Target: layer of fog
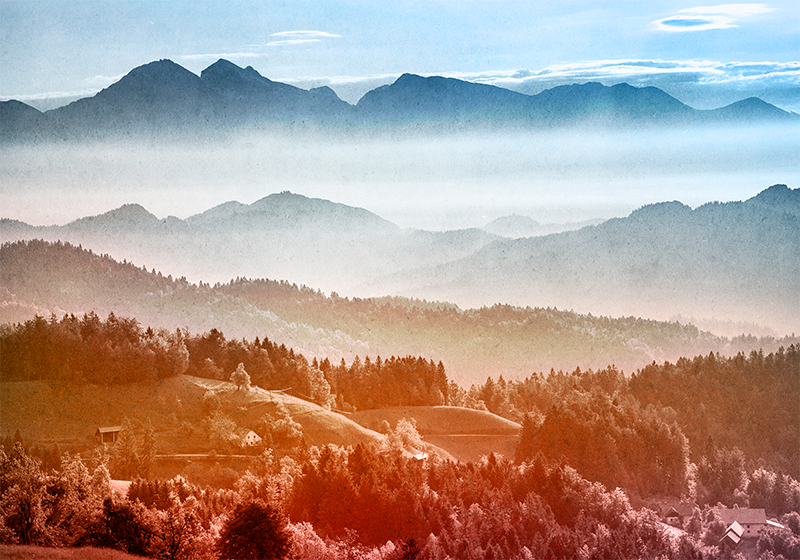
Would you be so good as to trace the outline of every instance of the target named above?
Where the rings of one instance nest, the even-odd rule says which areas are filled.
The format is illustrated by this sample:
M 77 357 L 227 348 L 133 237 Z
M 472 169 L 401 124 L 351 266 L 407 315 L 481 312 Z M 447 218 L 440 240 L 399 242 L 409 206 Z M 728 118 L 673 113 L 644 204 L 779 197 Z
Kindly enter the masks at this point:
M 160 218 L 170 215 L 185 218 L 232 199 L 248 204 L 272 193 L 285 190 L 365 208 L 401 226 L 437 230 L 479 227 L 504 214 L 522 214 L 544 223 L 576 221 L 622 216 L 645 204 L 675 199 L 694 207 L 709 201 L 745 200 L 774 183 L 800 185 L 800 125 L 774 127 L 638 132 L 584 132 L 572 131 L 388 137 L 335 138 L 301 134 L 285 136 L 254 136 L 210 144 L 64 144 L 29 147 L 3 147 L 0 159 L 0 216 L 38 225 L 62 224 L 84 216 L 98 214 L 131 202 L 140 203 Z

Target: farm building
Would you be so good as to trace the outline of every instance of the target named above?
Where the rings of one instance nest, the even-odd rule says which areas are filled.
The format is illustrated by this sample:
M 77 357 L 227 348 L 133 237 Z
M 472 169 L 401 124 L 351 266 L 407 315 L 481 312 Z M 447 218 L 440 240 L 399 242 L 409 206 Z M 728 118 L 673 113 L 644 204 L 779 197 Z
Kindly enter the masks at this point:
M 103 444 L 108 443 L 112 443 L 116 442 L 120 431 L 122 430 L 122 426 L 111 426 L 109 427 L 99 427 L 94 434 L 99 443 Z
M 740 538 L 753 538 L 758 537 L 761 531 L 767 527 L 767 519 L 764 509 L 742 508 L 715 508 L 714 511 L 728 528 L 735 522 L 739 524 L 743 530 Z

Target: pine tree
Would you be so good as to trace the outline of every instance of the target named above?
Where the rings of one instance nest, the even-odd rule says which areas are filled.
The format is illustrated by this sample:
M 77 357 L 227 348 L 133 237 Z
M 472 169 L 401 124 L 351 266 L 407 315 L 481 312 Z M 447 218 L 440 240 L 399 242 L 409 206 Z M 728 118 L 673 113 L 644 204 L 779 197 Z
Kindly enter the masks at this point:
M 515 463 L 519 464 L 533 457 L 536 450 L 534 440 L 537 430 L 534 421 L 530 414 L 526 412 L 523 416 L 519 440 L 515 454 Z

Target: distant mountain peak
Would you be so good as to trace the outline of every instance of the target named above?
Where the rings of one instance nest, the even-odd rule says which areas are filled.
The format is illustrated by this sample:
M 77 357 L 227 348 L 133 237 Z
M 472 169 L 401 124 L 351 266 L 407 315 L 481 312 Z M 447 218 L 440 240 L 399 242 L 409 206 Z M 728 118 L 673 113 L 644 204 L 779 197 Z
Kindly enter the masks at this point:
M 671 201 L 645 205 L 630 214 L 630 218 L 646 218 L 672 216 L 689 213 L 692 211 L 691 207 L 678 201 Z
M 788 211 L 796 215 L 800 215 L 800 188 L 792 189 L 784 184 L 776 184 L 766 189 L 746 202 L 755 203 L 767 206 L 772 206 L 784 211 Z
M 201 78 L 208 83 L 215 85 L 224 85 L 229 86 L 233 82 L 247 82 L 261 84 L 272 82 L 260 74 L 250 65 L 246 68 L 242 68 L 231 62 L 224 59 L 220 59 L 201 72 Z
M 158 222 L 158 218 L 139 204 L 131 203 L 133 204 L 126 204 L 118 208 L 99 215 L 83 218 L 72 222 L 69 226 L 96 225 L 144 225 Z
M 140 83 L 157 83 L 162 85 L 171 84 L 181 86 L 187 82 L 193 82 L 197 80 L 198 76 L 181 66 L 168 59 L 162 59 L 135 68 L 120 80 L 108 88 L 109 89 L 119 86 L 128 86 L 133 82 Z

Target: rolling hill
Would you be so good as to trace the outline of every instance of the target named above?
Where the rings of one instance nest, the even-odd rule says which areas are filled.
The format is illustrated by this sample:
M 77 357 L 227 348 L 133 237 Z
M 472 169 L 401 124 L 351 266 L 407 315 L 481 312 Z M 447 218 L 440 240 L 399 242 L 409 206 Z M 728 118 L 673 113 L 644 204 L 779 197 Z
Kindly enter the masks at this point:
M 377 431 L 383 426 L 395 426 L 401 418 L 412 419 L 423 440 L 443 449 L 459 461 L 466 462 L 476 462 L 483 456 L 493 453 L 502 455 L 509 459 L 513 458 L 519 438 L 520 425 L 486 411 L 465 408 L 441 406 L 433 407 L 419 406 L 358 411 L 350 415 L 351 420 Z
M 443 232 L 404 230 L 366 210 L 286 192 L 269 195 L 249 205 L 232 201 L 183 220 L 172 217 L 160 220 L 139 205 L 129 204 L 100 215 L 80 219 L 63 226 L 33 227 L 17 221 L 0 220 L 0 242 L 35 238 L 70 242 L 116 258 L 141 263 L 173 274 L 207 282 L 224 282 L 236 277 L 265 277 L 289 280 L 329 291 L 347 292 L 367 279 L 415 267 L 433 265 L 467 256 L 498 237 L 477 228 Z
M 0 246 L 0 323 L 16 323 L 38 315 L 73 313 L 79 315 L 93 311 L 102 317 L 112 312 L 119 316 L 136 318 L 141 324 L 170 329 L 187 328 L 196 335 L 216 328 L 232 339 L 264 337 L 293 347 L 308 357 L 329 358 L 334 364 L 344 358 L 417 355 L 444 363 L 449 378 L 466 385 L 485 381 L 486 377 L 522 378 L 534 372 L 548 372 L 551 368 L 572 371 L 575 367 L 600 369 L 612 364 L 628 372 L 652 362 L 717 351 L 726 354 L 762 348 L 768 351 L 792 344 L 789 339 L 743 337 L 731 341 L 699 330 L 691 325 L 634 318 L 598 317 L 550 308 L 516 307 L 505 305 L 463 310 L 453 304 L 398 298 L 345 298 L 283 281 L 238 279 L 222 285 L 192 284 L 184 278 L 177 279 L 68 244 L 27 241 Z
M 80 449 L 94 444 L 94 434 L 99 426 L 120 425 L 125 417 L 136 423 L 145 423 L 149 418 L 154 427 L 158 454 L 189 456 L 207 453 L 213 447 L 202 429 L 204 415 L 202 397 L 211 390 L 220 397 L 223 411 L 231 416 L 239 428 L 249 429 L 255 427 L 265 414 L 273 414 L 277 406 L 283 406 L 293 420 L 301 426 L 305 445 L 319 447 L 330 444 L 346 447 L 361 443 L 381 445 L 386 436 L 369 426 L 383 431 L 387 425 L 393 430 L 401 418 L 414 418 L 419 432 L 429 446 L 427 450 L 449 460 L 476 461 L 490 453 L 512 456 L 518 439 L 519 425 L 488 412 L 456 407 L 411 407 L 360 412 L 349 416 L 327 410 L 317 405 L 286 394 L 253 387 L 248 391 L 238 391 L 231 383 L 182 375 L 160 381 L 113 386 L 62 386 L 36 382 L 3 383 L 0 412 L 4 436 L 10 436 L 17 428 L 25 439 L 47 445 L 57 444 L 64 448 Z M 125 391 L 125 398 L 120 398 L 120 390 Z
M 366 210 L 286 192 L 269 195 L 249 205 L 231 201 L 184 220 L 172 217 L 160 220 L 139 205 L 127 205 L 101 215 L 81 219 L 64 226 L 35 227 L 13 220 L 0 220 L 0 242 L 37 238 L 68 243 L 200 282 L 223 283 L 235 278 L 274 278 L 330 292 L 374 296 L 395 295 L 457 304 L 461 308 L 487 307 L 501 302 L 523 307 L 550 307 L 618 317 L 633 316 L 667 320 L 677 316 L 762 325 L 783 336 L 797 332 L 800 307 L 800 190 L 776 184 L 744 202 L 709 203 L 693 209 L 677 201 L 646 205 L 628 216 L 562 233 L 515 239 L 502 238 L 477 228 L 442 232 L 403 229 Z M 350 334 L 363 340 L 364 331 Z

